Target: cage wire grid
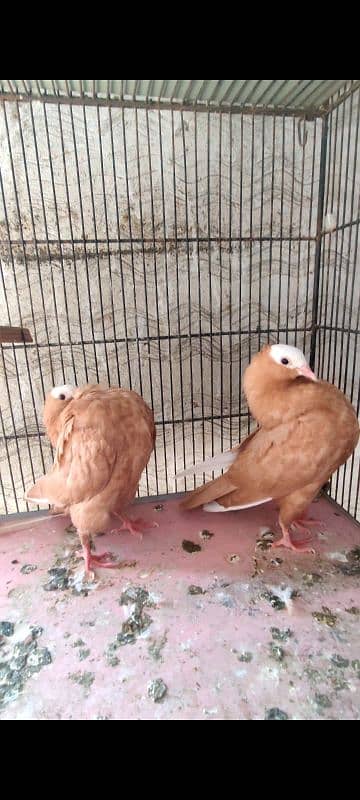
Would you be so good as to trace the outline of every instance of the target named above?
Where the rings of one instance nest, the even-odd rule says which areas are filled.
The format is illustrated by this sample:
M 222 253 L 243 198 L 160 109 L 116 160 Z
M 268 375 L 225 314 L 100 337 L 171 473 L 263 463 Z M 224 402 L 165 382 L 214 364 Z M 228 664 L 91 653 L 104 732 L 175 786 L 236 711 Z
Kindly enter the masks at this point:
M 357 261 L 359 222 L 358 160 L 359 106 L 358 82 L 348 82 L 332 96 L 326 107 L 304 114 L 303 108 L 259 108 L 236 107 L 231 87 L 223 87 L 224 106 L 189 107 L 189 101 L 168 103 L 150 102 L 152 86 L 144 102 L 137 100 L 138 86 L 125 99 L 125 85 L 116 100 L 109 81 L 103 98 L 97 97 L 97 86 L 66 87 L 67 97 L 54 85 L 51 98 L 37 82 L 1 81 L 0 124 L 0 292 L 3 323 L 30 328 L 34 342 L 1 344 L 1 512 L 26 511 L 23 490 L 52 464 L 52 451 L 42 426 L 41 411 L 45 394 L 53 384 L 103 382 L 138 390 L 154 409 L 157 432 L 157 449 L 139 486 L 140 495 L 156 495 L 174 492 L 173 472 L 237 443 L 249 433 L 252 424 L 241 389 L 241 376 L 252 354 L 268 341 L 286 341 L 305 349 L 319 374 L 342 388 L 359 411 L 359 367 L 357 353 L 360 288 Z M 331 481 L 330 495 L 356 519 L 359 516 L 359 465 L 356 453 Z M 202 483 L 203 475 L 176 483 L 178 491 Z M 268 82 L 268 93 L 281 91 L 280 82 Z M 36 97 L 29 90 L 28 83 L 38 84 Z M 302 88 L 303 97 L 311 99 L 310 87 Z

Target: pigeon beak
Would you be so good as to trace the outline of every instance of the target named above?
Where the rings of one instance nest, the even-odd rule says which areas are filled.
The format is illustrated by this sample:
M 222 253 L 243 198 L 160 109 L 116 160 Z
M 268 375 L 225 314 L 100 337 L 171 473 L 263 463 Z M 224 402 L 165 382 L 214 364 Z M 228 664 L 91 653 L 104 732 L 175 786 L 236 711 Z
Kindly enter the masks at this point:
M 306 378 L 316 382 L 317 381 L 317 377 L 316 376 L 313 372 L 308 365 L 304 365 L 304 366 L 297 369 L 298 374 Z

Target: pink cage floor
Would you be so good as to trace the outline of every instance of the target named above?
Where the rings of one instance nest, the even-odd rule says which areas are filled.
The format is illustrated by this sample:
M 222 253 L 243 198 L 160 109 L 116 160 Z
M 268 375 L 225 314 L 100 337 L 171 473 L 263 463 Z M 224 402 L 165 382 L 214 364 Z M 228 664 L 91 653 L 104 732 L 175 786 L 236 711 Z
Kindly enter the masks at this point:
M 180 513 L 177 499 L 145 502 L 132 510 L 160 527 L 146 532 L 142 541 L 127 533 L 106 535 L 96 540 L 96 550 L 112 550 L 124 563 L 119 570 L 98 570 L 95 584 L 87 586 L 82 579 L 82 562 L 77 560 L 78 540 L 65 517 L 49 518 L 24 530 L 0 531 L 0 719 L 49 720 L 167 720 L 360 719 L 360 528 L 324 498 L 318 501 L 309 512 L 323 521 L 322 531 L 314 534 L 315 556 L 268 548 L 269 528 L 277 534 L 275 509 L 268 505 L 245 512 L 224 514 Z

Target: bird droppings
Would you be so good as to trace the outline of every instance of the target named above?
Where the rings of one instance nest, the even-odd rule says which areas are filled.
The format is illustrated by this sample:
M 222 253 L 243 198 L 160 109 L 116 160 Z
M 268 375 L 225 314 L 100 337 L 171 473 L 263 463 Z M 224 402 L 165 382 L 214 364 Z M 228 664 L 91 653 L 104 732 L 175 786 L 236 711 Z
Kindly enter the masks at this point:
M 360 576 L 360 547 L 358 546 L 347 552 L 346 556 L 347 558 L 347 563 L 343 564 L 338 564 L 337 567 L 338 571 L 347 576 Z
M 263 527 L 260 527 L 259 531 L 259 535 L 261 539 L 262 538 L 266 540 L 269 536 L 275 538 L 275 535 L 271 528 L 267 526 Z
M 163 506 L 162 504 L 158 504 L 153 507 L 156 512 L 160 512 L 163 511 Z
M 152 640 L 149 646 L 148 651 L 149 655 L 156 661 L 162 660 L 161 653 L 167 642 L 167 631 L 161 638 Z
M 48 570 L 48 574 L 50 575 L 50 579 L 47 583 L 43 585 L 43 589 L 48 592 L 56 591 L 61 590 L 63 591 L 69 588 L 69 583 L 70 575 L 69 570 L 64 567 L 54 567 Z
M 116 654 L 117 649 L 118 651 L 119 645 L 117 642 L 114 642 L 109 644 L 105 652 L 105 656 L 106 660 L 108 666 L 112 667 L 116 667 L 120 664 L 120 660 Z
M 209 540 L 214 537 L 214 533 L 213 533 L 206 529 L 202 530 L 199 533 L 200 538 L 205 541 L 208 540 Z
M 261 594 L 261 599 L 263 599 L 269 602 L 273 608 L 277 611 L 284 610 L 286 607 L 286 603 L 278 596 L 268 591 L 266 591 Z
M 300 592 L 296 589 L 294 589 L 290 586 L 282 586 L 280 587 L 271 587 L 273 593 L 277 595 L 281 601 L 285 603 L 285 606 L 289 614 L 293 614 L 293 600 L 301 596 Z
M 154 680 L 149 684 L 148 689 L 148 696 L 156 703 L 161 702 L 164 698 L 168 691 L 168 689 L 166 685 L 162 679 L 158 678 L 159 679 Z
M 78 652 L 79 660 L 81 661 L 86 660 L 89 656 L 91 651 L 88 649 L 81 648 Z
M 272 638 L 277 641 L 281 641 L 284 642 L 288 641 L 289 638 L 293 637 L 293 633 L 291 629 L 289 628 L 282 630 L 276 627 L 272 627 L 271 630 Z
M 10 622 L 6 621 L 0 621 L 0 635 L 4 636 L 9 637 L 13 636 L 15 628 L 14 624 Z
M 284 560 L 278 557 L 274 557 L 276 558 L 271 559 L 271 565 L 277 567 L 281 566 Z
M 257 539 L 255 547 L 258 549 L 265 551 L 270 550 L 275 539 L 275 535 L 270 529 L 266 528 L 260 530 L 260 537 Z
M 328 677 L 330 678 L 332 687 L 333 688 L 335 692 L 337 692 L 350 689 L 350 687 L 348 683 L 343 677 L 339 677 L 335 675 L 330 675 L 330 671 Z
M 336 552 L 331 552 L 327 554 L 329 559 L 333 561 L 344 563 L 347 563 L 348 561 L 346 554 L 342 552 L 340 552 L 334 551 Z
M 145 613 L 142 611 L 135 610 L 125 623 L 123 623 L 121 633 L 117 634 L 117 641 L 120 646 L 134 643 L 139 635 L 145 631 L 152 623 L 152 619 Z
M 42 627 L 40 626 L 34 626 L 30 625 L 30 629 L 32 638 L 36 638 L 40 637 L 43 633 L 44 632 Z
M 188 594 L 191 595 L 202 595 L 206 593 L 205 590 L 203 590 L 201 586 L 195 585 L 190 585 L 188 588 Z
M 335 627 L 337 623 L 337 616 L 331 612 L 330 608 L 323 606 L 321 612 L 312 612 L 312 616 L 316 621 L 329 627 Z
M 352 669 L 357 673 L 357 678 L 360 679 L 360 659 L 354 659 L 356 660 L 352 660 L 351 665 Z
M 200 552 L 202 548 L 201 547 L 200 545 L 189 540 L 183 540 L 182 545 L 182 549 L 186 552 L 191 554 L 195 553 Z
M 87 689 L 90 689 L 95 679 L 95 674 L 91 672 L 83 672 L 79 671 L 68 675 L 68 679 Z
M 226 608 L 234 608 L 235 604 L 234 600 L 230 595 L 223 592 L 217 592 L 215 597 L 216 599 L 220 604 Z
M 130 586 L 123 592 L 119 601 L 119 605 L 125 605 L 136 604 L 143 607 L 146 605 L 151 607 L 151 603 L 149 600 L 149 592 L 141 587 L 134 586 Z
M 149 592 L 141 587 L 131 586 L 123 592 L 119 601 L 119 605 L 134 605 L 134 608 L 128 619 L 123 623 L 121 633 L 117 634 L 116 640 L 117 646 L 122 646 L 134 643 L 139 635 L 145 631 L 152 623 L 151 617 L 144 612 L 144 607 L 155 607 L 150 599 Z
M 240 555 L 235 553 L 231 553 L 233 554 L 229 554 L 226 556 L 226 560 L 231 564 L 236 563 L 240 561 Z
M 330 699 L 327 694 L 316 693 L 315 696 L 315 702 L 318 707 L 322 709 L 327 709 L 331 707 L 332 703 Z
M 281 663 L 284 659 L 286 654 L 284 649 L 279 645 L 274 643 L 275 642 L 271 642 L 269 646 L 270 652 L 270 657 L 276 661 Z
M 29 574 L 37 570 L 37 565 L 30 564 L 26 564 L 21 568 L 20 572 L 25 575 Z
M 266 710 L 265 716 L 265 720 L 289 720 L 289 717 L 287 713 L 276 707 Z
M 43 589 L 48 592 L 71 590 L 72 595 L 88 597 L 90 591 L 96 589 L 97 585 L 96 581 L 88 581 L 85 571 L 81 568 L 80 572 L 78 568 L 83 559 L 78 554 L 78 548 L 76 545 L 70 551 L 66 551 L 64 555 L 60 558 L 56 559 L 55 565 L 48 570 L 48 574 L 50 577 L 49 581 L 43 585 Z
M 357 546 L 351 550 L 347 553 L 348 560 L 351 561 L 355 561 L 359 563 L 360 565 L 360 546 Z
M 108 666 L 113 667 L 117 667 L 120 663 L 120 659 L 116 656 L 108 654 L 106 657 L 107 662 Z
M 37 649 L 31 653 L 28 657 L 27 662 L 28 667 L 35 667 L 37 672 L 41 667 L 52 663 L 52 657 L 50 652 L 46 647 L 41 649 Z
M 17 699 L 29 679 L 44 667 L 52 663 L 52 656 L 47 647 L 39 648 L 37 640 L 43 631 L 39 626 L 26 626 L 23 632 L 20 627 L 18 636 L 22 636 L 25 638 L 16 638 L 3 644 L 1 651 L 0 678 L 0 708 Z M 11 636 L 15 633 L 14 629 Z
M 345 611 L 349 614 L 356 616 L 360 615 L 360 609 L 357 607 L 353 606 L 349 608 L 345 608 Z
M 345 658 L 338 654 L 334 654 L 331 658 L 331 661 L 334 666 L 343 669 L 349 667 L 350 663 L 349 659 Z
M 311 667 L 307 666 L 304 671 L 304 676 L 305 674 L 309 681 L 315 684 L 318 683 L 324 679 L 323 673 L 320 671 Z
M 259 566 L 258 560 L 256 556 L 253 556 L 252 560 L 253 560 L 254 569 L 252 574 L 251 576 L 253 580 L 255 578 L 259 575 L 263 574 L 264 570 Z
M 307 573 L 303 575 L 302 579 L 304 584 L 309 587 L 313 586 L 318 583 L 322 582 L 323 579 L 321 575 L 317 573 Z
M 250 663 L 253 659 L 253 654 L 249 651 L 244 651 L 236 655 L 239 662 L 248 663 Z

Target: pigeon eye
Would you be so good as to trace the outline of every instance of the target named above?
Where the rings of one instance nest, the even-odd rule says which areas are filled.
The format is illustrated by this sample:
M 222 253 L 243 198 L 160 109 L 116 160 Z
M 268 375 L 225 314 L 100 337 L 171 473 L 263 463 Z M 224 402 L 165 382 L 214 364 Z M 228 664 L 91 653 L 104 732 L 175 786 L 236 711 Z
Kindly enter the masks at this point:
M 66 398 L 67 397 L 63 394 L 60 394 L 59 397 L 60 400 L 65 400 Z
M 282 357 L 281 362 L 283 365 L 287 365 L 289 364 L 289 360 L 287 358 L 283 358 Z

